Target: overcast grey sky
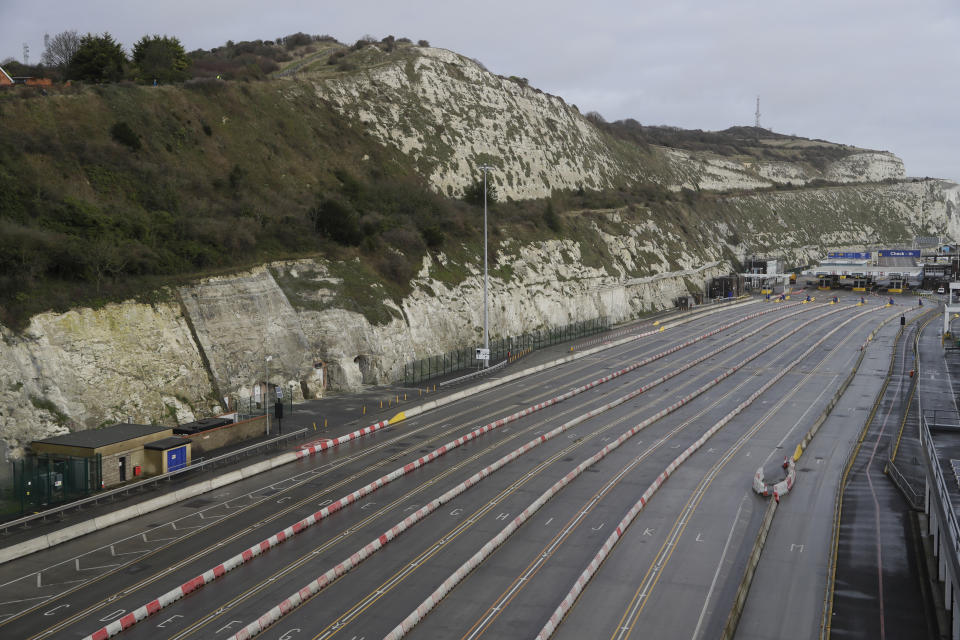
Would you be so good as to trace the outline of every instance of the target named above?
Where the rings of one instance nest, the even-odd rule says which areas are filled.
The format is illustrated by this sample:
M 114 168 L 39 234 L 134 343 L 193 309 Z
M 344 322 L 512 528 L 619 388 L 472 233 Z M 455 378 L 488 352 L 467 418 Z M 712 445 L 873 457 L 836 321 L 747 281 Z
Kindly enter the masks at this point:
M 761 95 L 761 125 L 775 131 L 893 151 L 905 160 L 908 175 L 960 179 L 959 133 L 954 119 L 960 100 L 960 2 L 953 0 L 597 0 L 590 1 L 554 0 L 464 2 L 457 0 L 322 0 L 309 3 L 290 0 L 29 0 L 0 0 L 0 58 L 22 58 L 22 44 L 28 42 L 33 62 L 43 53 L 43 34 L 75 29 L 82 33 L 108 31 L 127 47 L 145 34 L 177 35 L 188 50 L 214 47 L 228 40 L 271 39 L 298 31 L 331 35 L 348 44 L 365 35 L 419 38 L 479 60 L 495 73 L 527 77 L 531 84 L 579 106 L 581 112 L 598 111 L 609 120 L 631 117 L 641 122 L 712 130 L 753 123 L 756 95 Z

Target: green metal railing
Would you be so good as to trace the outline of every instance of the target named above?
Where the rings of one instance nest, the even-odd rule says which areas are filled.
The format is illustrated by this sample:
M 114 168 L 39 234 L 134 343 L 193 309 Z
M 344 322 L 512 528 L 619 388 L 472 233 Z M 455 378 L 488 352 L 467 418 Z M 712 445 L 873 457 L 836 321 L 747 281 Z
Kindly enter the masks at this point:
M 514 354 L 528 350 L 534 350 L 603 332 L 610 328 L 609 320 L 605 315 L 591 320 L 573 323 L 560 327 L 527 333 L 517 336 L 490 340 L 490 362 L 494 363 L 506 359 L 509 354 Z M 479 367 L 479 361 L 475 359 L 475 347 L 466 347 L 407 363 L 404 367 L 403 385 L 412 385 L 462 371 Z
M 12 461 L 12 482 L 0 492 L 3 499 L 3 515 L 21 514 L 88 496 L 100 489 L 102 481 L 102 463 L 101 456 L 81 457 L 51 454 L 27 455 L 19 460 Z

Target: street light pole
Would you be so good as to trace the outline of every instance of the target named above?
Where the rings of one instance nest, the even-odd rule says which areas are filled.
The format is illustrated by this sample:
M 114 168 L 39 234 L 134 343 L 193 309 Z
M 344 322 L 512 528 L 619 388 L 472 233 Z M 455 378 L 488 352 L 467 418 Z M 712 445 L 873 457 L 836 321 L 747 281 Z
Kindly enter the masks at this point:
M 265 381 L 264 402 L 264 406 L 266 418 L 266 431 L 265 435 L 270 435 L 270 415 L 268 402 L 269 394 L 269 386 L 267 368 L 267 363 L 272 360 L 272 356 L 268 355 L 265 358 Z
M 483 171 L 484 179 L 484 294 L 483 298 L 484 302 L 484 348 L 489 355 L 488 309 L 488 263 L 487 216 L 487 172 L 494 168 L 485 164 L 478 167 Z M 484 367 L 489 366 L 489 358 L 484 361 Z

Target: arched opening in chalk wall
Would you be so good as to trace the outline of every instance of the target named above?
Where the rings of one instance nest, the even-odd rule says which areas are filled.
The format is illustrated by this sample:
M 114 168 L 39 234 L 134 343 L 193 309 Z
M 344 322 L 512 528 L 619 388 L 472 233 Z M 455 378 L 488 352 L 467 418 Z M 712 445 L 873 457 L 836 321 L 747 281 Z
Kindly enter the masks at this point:
M 371 364 L 368 356 L 361 354 L 354 357 L 354 363 L 357 367 L 360 374 L 361 382 L 364 384 L 371 384 Z

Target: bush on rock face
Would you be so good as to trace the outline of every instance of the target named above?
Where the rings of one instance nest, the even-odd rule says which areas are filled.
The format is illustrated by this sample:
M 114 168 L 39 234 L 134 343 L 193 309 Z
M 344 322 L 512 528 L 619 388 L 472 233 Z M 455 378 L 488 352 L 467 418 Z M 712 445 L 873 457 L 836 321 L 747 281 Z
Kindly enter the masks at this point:
M 110 130 L 111 137 L 117 142 L 126 146 L 135 151 L 141 149 L 141 142 L 139 137 L 129 124 L 124 121 L 114 123 Z

